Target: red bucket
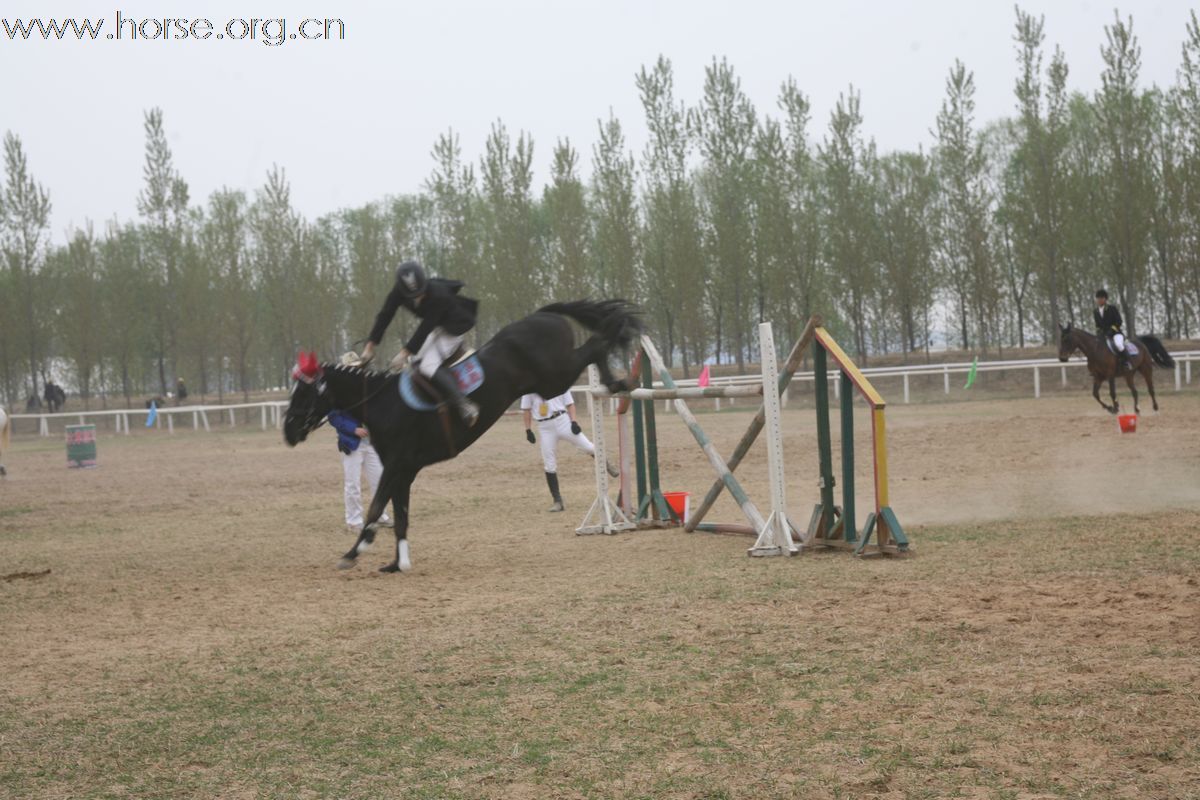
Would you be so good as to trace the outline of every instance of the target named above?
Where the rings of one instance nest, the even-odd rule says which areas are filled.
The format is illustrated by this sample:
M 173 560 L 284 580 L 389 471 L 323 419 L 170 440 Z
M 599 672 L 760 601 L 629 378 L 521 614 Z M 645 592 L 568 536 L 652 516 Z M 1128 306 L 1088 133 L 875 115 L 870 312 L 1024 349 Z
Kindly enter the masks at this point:
M 664 492 L 663 495 L 668 505 L 681 520 L 686 521 L 688 516 L 690 504 L 690 493 L 686 492 Z
M 1118 416 L 1118 419 L 1121 433 L 1132 433 L 1136 432 L 1137 426 L 1137 415 L 1133 414 L 1122 414 Z

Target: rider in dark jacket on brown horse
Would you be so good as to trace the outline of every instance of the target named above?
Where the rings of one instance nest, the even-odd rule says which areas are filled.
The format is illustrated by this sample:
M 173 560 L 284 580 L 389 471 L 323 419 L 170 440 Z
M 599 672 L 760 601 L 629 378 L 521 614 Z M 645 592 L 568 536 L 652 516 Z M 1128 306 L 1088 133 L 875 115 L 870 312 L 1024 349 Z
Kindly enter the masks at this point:
M 1096 305 L 1093 313 L 1098 335 L 1104 338 L 1118 358 L 1126 371 L 1132 373 L 1134 369 L 1125 347 L 1125 337 L 1122 331 L 1123 322 L 1119 309 L 1114 305 L 1108 304 L 1108 292 L 1104 289 L 1100 289 L 1095 293 Z

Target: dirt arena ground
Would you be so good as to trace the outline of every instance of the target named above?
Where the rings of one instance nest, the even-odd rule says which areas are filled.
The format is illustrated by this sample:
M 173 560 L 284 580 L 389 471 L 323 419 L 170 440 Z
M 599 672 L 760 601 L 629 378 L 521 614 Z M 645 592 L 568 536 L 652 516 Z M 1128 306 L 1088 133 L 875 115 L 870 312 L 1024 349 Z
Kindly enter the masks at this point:
M 890 407 L 892 503 L 918 551 L 914 557 L 877 561 L 819 552 L 792 559 L 748 560 L 745 539 L 665 530 L 596 538 L 573 535 L 591 498 L 591 463 L 579 453 L 561 453 L 568 513 L 550 514 L 537 448 L 527 445 L 517 419 L 506 419 L 459 459 L 424 472 L 413 491 L 412 574 L 380 576 L 390 532 L 353 572 L 333 569 L 351 540 L 341 524 L 340 464 L 328 431 L 291 451 L 276 433 L 243 428 L 211 433 L 101 435 L 97 470 L 67 471 L 62 441 L 19 437 L 0 494 L 0 798 L 55 798 L 1198 798 L 1200 792 L 1200 391 L 1163 391 L 1163 414 L 1142 416 L 1139 433 L 1127 435 L 1085 395 Z M 793 406 L 785 413 L 790 508 L 803 523 L 816 499 L 813 412 Z M 660 414 L 664 487 L 703 494 L 712 478 L 680 421 Z M 726 453 L 749 420 L 749 404 L 700 419 Z M 760 445 L 738 474 L 765 506 L 765 455 Z M 870 489 L 867 439 L 861 437 L 859 487 Z M 727 499 L 713 518 L 741 521 Z

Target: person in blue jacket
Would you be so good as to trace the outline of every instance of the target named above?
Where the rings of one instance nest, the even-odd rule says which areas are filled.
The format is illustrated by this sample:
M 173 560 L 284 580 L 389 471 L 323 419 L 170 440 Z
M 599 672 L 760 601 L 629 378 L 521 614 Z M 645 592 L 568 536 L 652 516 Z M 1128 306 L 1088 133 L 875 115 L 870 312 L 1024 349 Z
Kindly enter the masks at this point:
M 382 466 L 378 454 L 370 443 L 368 431 L 357 420 L 335 409 L 328 416 L 329 424 L 336 430 L 338 439 L 337 446 L 343 461 L 345 522 L 350 531 L 356 535 L 360 532 L 363 524 L 362 476 L 365 471 L 371 499 L 373 498 L 382 474 Z M 384 525 L 391 524 L 386 512 L 378 523 Z

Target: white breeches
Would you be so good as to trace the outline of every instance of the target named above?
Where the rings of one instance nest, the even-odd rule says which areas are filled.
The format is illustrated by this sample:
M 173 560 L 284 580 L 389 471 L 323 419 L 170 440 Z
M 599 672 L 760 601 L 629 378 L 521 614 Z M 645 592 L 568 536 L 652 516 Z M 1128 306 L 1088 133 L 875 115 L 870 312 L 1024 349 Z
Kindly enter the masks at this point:
M 439 367 L 457 350 L 464 340 L 464 336 L 453 336 L 440 327 L 436 327 L 429 335 L 414 358 L 417 368 L 421 374 L 427 378 L 431 378 Z
M 541 451 L 546 472 L 556 472 L 557 463 L 556 458 L 556 447 L 559 440 L 567 441 L 583 452 L 594 455 L 595 447 L 583 433 L 573 434 L 570 428 L 570 420 L 568 414 L 563 414 L 547 421 L 537 421 Z
M 1118 353 L 1123 353 L 1125 349 L 1125 338 L 1122 333 L 1114 333 L 1112 336 L 1112 341 L 1115 348 Z
M 361 485 L 363 472 L 365 472 L 370 494 L 368 500 L 373 499 L 381 478 L 382 466 L 377 453 L 367 441 L 363 440 L 355 451 L 348 455 L 343 455 L 345 521 L 348 526 L 361 527 L 364 521 L 364 514 Z M 381 521 L 387 521 L 388 517 L 386 513 L 381 517 Z

